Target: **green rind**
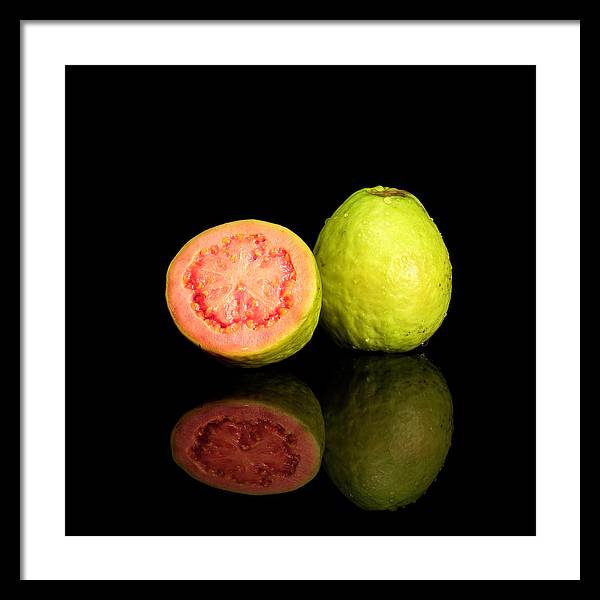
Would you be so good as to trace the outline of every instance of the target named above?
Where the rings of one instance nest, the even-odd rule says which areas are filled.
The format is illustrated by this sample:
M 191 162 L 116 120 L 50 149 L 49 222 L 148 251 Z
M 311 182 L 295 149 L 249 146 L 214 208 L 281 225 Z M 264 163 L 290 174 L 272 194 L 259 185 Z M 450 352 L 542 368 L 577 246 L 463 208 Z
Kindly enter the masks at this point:
M 422 356 L 373 355 L 349 360 L 335 378 L 342 383 L 329 391 L 325 408 L 325 417 L 327 442 L 324 457 L 324 466 L 331 480 L 345 496 L 363 510 L 393 510 L 416 501 L 432 483 L 442 467 L 450 446 L 453 428 L 452 398 L 441 372 Z
M 204 405 L 217 406 L 253 405 L 262 406 L 286 414 L 300 423 L 305 431 L 313 438 L 318 450 L 318 459 L 311 475 L 303 482 L 302 486 L 312 480 L 319 471 L 325 447 L 325 425 L 321 406 L 310 387 L 298 378 L 286 373 L 271 373 L 267 372 L 237 377 L 226 386 L 226 390 L 189 412 L 195 412 Z M 249 495 L 264 495 L 264 492 L 255 492 L 249 489 L 234 492 Z M 178 465 L 188 472 L 179 462 L 174 452 L 172 457 Z M 288 493 L 286 491 L 277 491 L 270 494 Z M 179 418 L 179 422 L 183 421 L 188 413 Z M 171 437 L 173 439 L 177 426 L 176 424 Z
M 377 186 L 356 191 L 327 219 L 314 248 L 323 288 L 321 323 L 339 346 L 370 351 L 405 352 L 414 349 L 431 337 L 443 322 L 449 306 L 452 286 L 452 271 L 448 252 L 440 232 L 419 200 L 410 193 L 398 190 L 396 195 L 383 196 L 373 195 L 393 189 Z
M 171 311 L 168 300 L 168 286 L 170 269 L 182 252 L 199 237 L 212 229 L 204 231 L 192 238 L 181 248 L 168 267 L 166 277 L 165 300 L 171 316 L 180 333 L 195 345 L 227 366 L 234 366 L 244 368 L 257 368 L 281 361 L 293 355 L 305 346 L 310 340 L 319 322 L 322 303 L 322 284 L 319 270 L 313 252 L 299 236 L 289 229 L 280 225 L 276 226 L 285 230 L 292 236 L 298 240 L 305 249 L 307 258 L 313 266 L 316 285 L 316 291 L 310 307 L 296 328 L 290 329 L 289 333 L 278 342 L 259 352 L 251 353 L 217 353 L 204 347 L 191 337 L 179 323 Z M 271 226 L 275 224 L 253 219 L 253 223 L 265 223 Z

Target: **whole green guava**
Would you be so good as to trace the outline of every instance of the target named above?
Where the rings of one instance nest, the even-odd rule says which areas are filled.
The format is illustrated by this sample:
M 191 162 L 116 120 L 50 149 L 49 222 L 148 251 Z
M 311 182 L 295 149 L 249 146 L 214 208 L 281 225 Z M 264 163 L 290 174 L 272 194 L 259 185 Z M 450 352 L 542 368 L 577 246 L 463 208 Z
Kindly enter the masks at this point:
M 314 251 L 321 276 L 323 292 L 321 323 L 340 346 L 370 351 L 403 352 L 412 350 L 429 339 L 442 323 L 449 307 L 452 284 L 452 270 L 447 248 L 438 229 L 419 200 L 406 191 L 378 186 L 359 190 L 350 196 L 325 223 L 317 240 Z
M 450 446 L 453 429 L 453 409 L 451 396 L 445 380 L 437 368 L 424 357 L 376 354 L 347 360 L 338 371 L 335 384 L 325 396 L 325 443 L 324 466 L 334 484 L 353 503 L 365 510 L 393 510 L 416 501 L 429 487 L 443 466 Z

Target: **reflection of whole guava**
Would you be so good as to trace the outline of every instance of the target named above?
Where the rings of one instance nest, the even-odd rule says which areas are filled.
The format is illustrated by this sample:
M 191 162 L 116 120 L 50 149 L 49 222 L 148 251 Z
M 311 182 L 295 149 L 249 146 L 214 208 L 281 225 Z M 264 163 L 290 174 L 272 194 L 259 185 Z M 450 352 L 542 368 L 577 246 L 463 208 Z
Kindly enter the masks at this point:
M 276 494 L 294 490 L 308 483 L 319 471 L 324 445 L 324 423 L 320 404 L 309 387 L 303 382 L 288 374 L 267 372 L 236 378 L 216 397 L 185 413 L 172 430 L 171 441 L 173 457 L 176 463 L 192 477 L 212 487 L 239 493 L 255 495 Z
M 321 322 L 339 345 L 358 349 L 391 352 L 408 351 L 428 340 L 439 327 L 447 313 L 451 292 L 451 266 L 447 249 L 439 231 L 423 206 L 415 196 L 402 190 L 379 186 L 360 190 L 349 197 L 326 222 L 318 238 L 314 251 L 322 279 L 323 295 Z
M 443 376 L 426 358 L 416 356 L 373 355 L 350 359 L 343 366 L 334 386 L 328 395 L 325 408 L 326 446 L 324 457 L 325 469 L 334 483 L 344 495 L 361 508 L 368 510 L 393 510 L 417 500 L 428 489 L 443 465 L 450 445 L 453 428 L 451 396 Z

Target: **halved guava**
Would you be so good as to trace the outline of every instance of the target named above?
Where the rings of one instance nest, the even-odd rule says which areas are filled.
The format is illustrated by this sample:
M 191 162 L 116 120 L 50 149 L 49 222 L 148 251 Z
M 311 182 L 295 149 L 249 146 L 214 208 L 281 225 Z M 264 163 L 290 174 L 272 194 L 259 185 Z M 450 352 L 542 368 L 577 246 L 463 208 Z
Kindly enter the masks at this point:
M 378 186 L 359 190 L 350 196 L 324 224 L 314 248 L 323 286 L 322 324 L 340 346 L 369 351 L 402 352 L 412 350 L 429 339 L 439 327 L 447 314 L 452 289 L 452 270 L 448 252 L 440 232 L 420 201 L 408 192 L 394 188 Z
M 326 448 L 324 456 L 325 469 L 336 487 L 353 503 L 365 510 L 393 510 L 414 502 L 425 493 L 442 468 L 450 447 L 453 429 L 453 411 L 452 400 L 447 384 L 438 369 L 424 357 L 374 354 L 349 360 L 337 369 L 336 383 L 325 398 Z
M 306 384 L 290 375 L 270 375 L 257 374 L 256 378 L 238 383 L 238 387 L 218 399 L 204 403 L 183 415 L 172 430 L 171 441 L 173 457 L 178 465 L 194 478 L 210 486 L 229 491 L 255 495 L 276 494 L 295 490 L 309 482 L 317 473 L 320 467 L 324 445 L 324 420 L 319 402 Z
M 189 339 L 205 351 L 230 363 L 245 367 L 257 367 L 283 360 L 301 349 L 311 338 L 318 321 L 321 307 L 321 283 L 314 256 L 301 238 L 285 227 L 258 220 L 242 220 L 216 226 L 201 233 L 185 244 L 170 264 L 167 274 L 166 297 L 169 310 L 179 330 Z

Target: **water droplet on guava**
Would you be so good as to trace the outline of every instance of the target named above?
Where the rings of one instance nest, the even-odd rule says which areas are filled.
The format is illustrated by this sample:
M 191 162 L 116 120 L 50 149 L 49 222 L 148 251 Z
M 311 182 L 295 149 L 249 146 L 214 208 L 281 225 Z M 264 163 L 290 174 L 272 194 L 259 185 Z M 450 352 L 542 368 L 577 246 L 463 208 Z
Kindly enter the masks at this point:
M 383 201 L 386 205 L 391 205 L 392 203 L 392 202 L 391 198 L 387 197 L 385 197 L 384 196 Z
M 348 213 L 347 212 L 343 214 L 343 217 L 346 217 L 344 218 L 348 217 Z

